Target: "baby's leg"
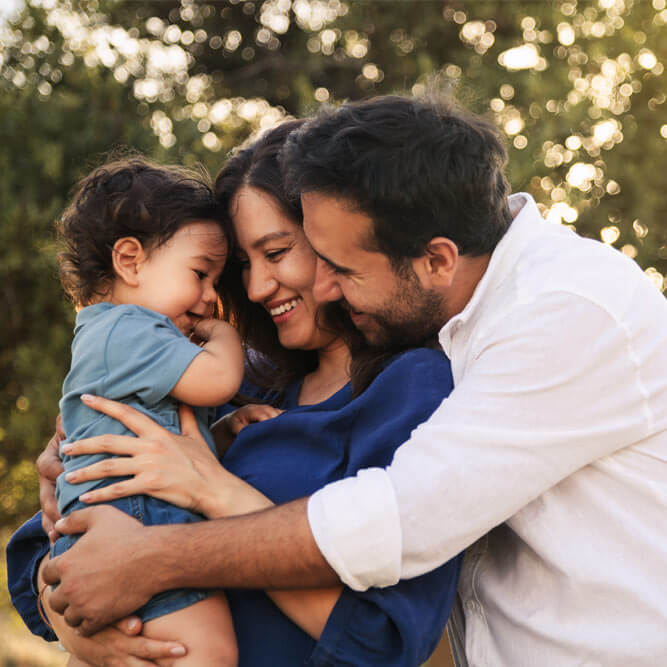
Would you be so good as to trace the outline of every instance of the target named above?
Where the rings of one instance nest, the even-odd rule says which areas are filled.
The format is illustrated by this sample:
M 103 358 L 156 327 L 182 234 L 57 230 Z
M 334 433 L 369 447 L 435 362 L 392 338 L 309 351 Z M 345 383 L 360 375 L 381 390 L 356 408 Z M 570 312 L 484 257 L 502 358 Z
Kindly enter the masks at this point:
M 172 659 L 167 662 L 157 661 L 158 665 L 172 665 L 180 667 L 193 666 L 210 667 L 236 667 L 238 660 L 237 646 L 229 607 L 225 596 L 220 592 L 185 608 L 151 620 L 145 624 L 142 634 L 147 638 L 181 641 L 187 648 L 187 654 L 184 658 Z

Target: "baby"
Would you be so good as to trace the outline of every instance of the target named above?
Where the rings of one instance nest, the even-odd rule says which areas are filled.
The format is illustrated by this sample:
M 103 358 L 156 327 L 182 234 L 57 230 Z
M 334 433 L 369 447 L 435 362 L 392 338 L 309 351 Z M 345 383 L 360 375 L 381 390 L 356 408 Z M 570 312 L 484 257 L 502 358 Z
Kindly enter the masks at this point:
M 64 383 L 60 408 L 67 442 L 107 433 L 132 435 L 120 422 L 90 409 L 80 400 L 81 394 L 94 394 L 122 401 L 146 413 L 170 431 L 179 432 L 178 406 L 181 402 L 193 406 L 199 426 L 213 452 L 215 447 L 209 428 L 213 407 L 228 401 L 238 390 L 243 376 L 243 356 L 238 334 L 232 326 L 214 317 L 219 313 L 216 285 L 222 273 L 228 249 L 225 212 L 220 209 L 209 186 L 201 174 L 180 168 L 157 165 L 140 156 L 112 161 L 96 169 L 79 183 L 72 201 L 58 223 L 58 233 L 66 248 L 59 256 L 61 281 L 78 310 L 72 346 L 72 364 Z M 223 594 L 213 590 L 178 590 L 158 594 L 138 611 L 146 637 L 180 639 L 187 647 L 187 656 L 178 660 L 177 665 L 236 665 L 237 652 L 230 612 Z M 113 505 L 147 525 L 201 521 L 204 517 L 142 494 L 113 501 Z M 85 506 L 79 498 L 86 491 L 118 481 L 119 477 L 76 484 L 66 482 L 66 473 L 103 459 L 104 455 L 61 456 L 65 472 L 57 480 L 57 501 L 62 516 Z M 62 536 L 54 544 L 51 555 L 57 556 L 72 546 L 79 536 Z M 86 664 L 72 656 L 70 666 Z

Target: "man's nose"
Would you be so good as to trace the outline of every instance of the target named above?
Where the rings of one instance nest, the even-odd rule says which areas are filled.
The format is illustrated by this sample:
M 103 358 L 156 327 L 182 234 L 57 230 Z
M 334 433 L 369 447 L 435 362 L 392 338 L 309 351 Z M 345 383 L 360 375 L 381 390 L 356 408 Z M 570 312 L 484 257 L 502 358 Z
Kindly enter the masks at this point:
M 315 280 L 313 287 L 313 296 L 316 302 L 323 303 L 337 301 L 343 298 L 342 291 L 338 283 L 336 275 L 333 269 L 318 257 L 316 268 Z

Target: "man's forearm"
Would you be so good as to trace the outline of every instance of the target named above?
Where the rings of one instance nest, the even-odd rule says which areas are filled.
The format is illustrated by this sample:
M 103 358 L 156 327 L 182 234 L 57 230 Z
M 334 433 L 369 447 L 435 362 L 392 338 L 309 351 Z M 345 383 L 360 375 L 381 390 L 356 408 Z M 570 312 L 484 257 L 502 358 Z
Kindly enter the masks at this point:
M 208 587 L 273 589 L 321 587 L 339 583 L 339 578 L 322 556 L 311 533 L 307 517 L 307 499 L 301 499 L 284 505 L 247 515 L 186 525 L 159 526 L 149 529 L 152 533 L 150 543 L 152 568 L 161 590 L 179 587 L 204 588 Z

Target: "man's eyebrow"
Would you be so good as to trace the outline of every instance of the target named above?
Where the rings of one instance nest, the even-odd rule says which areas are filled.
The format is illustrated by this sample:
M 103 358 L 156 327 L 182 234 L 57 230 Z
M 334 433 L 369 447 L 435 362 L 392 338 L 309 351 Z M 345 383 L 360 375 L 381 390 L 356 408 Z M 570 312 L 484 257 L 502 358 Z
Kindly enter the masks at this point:
M 319 251 L 314 250 L 315 253 L 320 259 L 337 272 L 343 274 L 347 274 L 351 273 L 351 269 L 339 265 L 335 263 L 325 256 L 318 252 Z

